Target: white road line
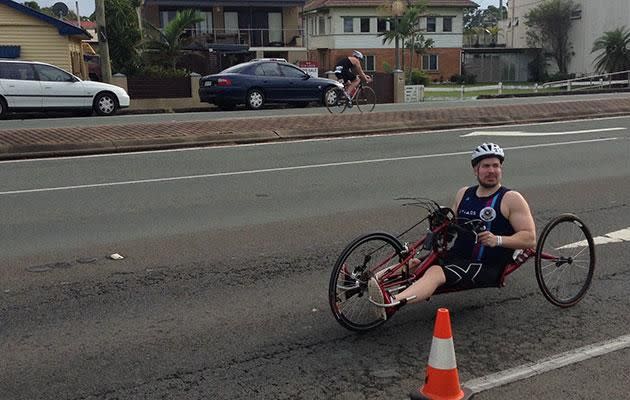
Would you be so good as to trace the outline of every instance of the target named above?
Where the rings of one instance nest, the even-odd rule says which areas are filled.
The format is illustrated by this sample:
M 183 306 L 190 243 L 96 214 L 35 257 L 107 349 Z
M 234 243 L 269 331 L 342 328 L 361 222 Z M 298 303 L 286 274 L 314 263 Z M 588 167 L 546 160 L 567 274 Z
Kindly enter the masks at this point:
M 602 132 L 608 132 L 613 131 L 626 130 L 626 128 L 620 127 L 616 127 L 614 128 L 605 128 L 584 130 L 570 131 L 548 132 L 535 132 L 513 131 L 475 131 L 464 135 L 460 135 L 460 137 L 485 136 L 496 136 L 519 137 L 553 136 L 562 135 L 580 134 Z
M 602 244 L 615 243 L 626 242 L 630 242 L 630 227 L 605 234 L 594 238 L 593 239 L 595 245 Z M 583 240 L 565 245 L 558 248 L 559 249 L 563 249 L 581 247 L 587 246 L 587 241 Z
M 474 393 L 477 393 L 538 375 L 592 358 L 630 347 L 630 335 L 625 335 L 614 339 L 589 345 L 584 347 L 572 350 L 532 363 L 527 364 L 483 377 L 471 380 L 462 384 Z
M 241 171 L 213 173 L 196 175 L 181 176 L 113 182 L 66 186 L 4 191 L 0 192 L 0 195 L 10 195 L 30 193 L 45 192 L 68 190 L 93 188 L 152 183 L 175 181 L 197 179 L 204 179 L 220 177 L 246 175 L 287 171 L 354 165 L 379 163 L 397 161 L 423 159 L 465 155 L 469 155 L 469 151 L 441 153 L 412 156 L 361 160 L 343 162 L 304 165 Z M 515 150 L 547 147 L 564 146 L 589 143 L 619 140 L 617 137 L 608 138 L 574 141 L 526 145 L 509 147 L 503 148 L 506 150 Z

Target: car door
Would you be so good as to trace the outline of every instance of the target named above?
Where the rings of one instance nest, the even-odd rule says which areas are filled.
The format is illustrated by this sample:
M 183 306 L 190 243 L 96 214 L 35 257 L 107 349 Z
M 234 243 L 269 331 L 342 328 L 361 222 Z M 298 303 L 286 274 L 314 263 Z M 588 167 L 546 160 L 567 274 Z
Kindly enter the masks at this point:
M 1 93 L 5 98 L 10 109 L 40 109 L 42 106 L 42 90 L 40 82 L 37 79 L 32 64 L 16 62 L 0 62 L 0 79 Z
M 62 108 L 87 108 L 91 106 L 92 96 L 84 86 L 82 82 L 72 75 L 58 68 L 49 65 L 35 64 L 34 66 L 41 82 L 43 99 L 42 107 L 45 109 Z
M 286 85 L 285 90 L 284 88 L 285 99 L 289 101 L 311 101 L 318 100 L 320 91 L 318 85 L 310 81 L 310 76 L 305 73 L 300 69 L 287 64 L 280 64 L 279 67 L 285 79 Z
M 280 71 L 276 62 L 262 62 L 254 70 L 255 79 L 251 84 L 262 88 L 264 92 L 266 100 L 267 101 L 271 102 L 283 100 L 283 94 L 282 92 L 285 85 L 285 80 Z

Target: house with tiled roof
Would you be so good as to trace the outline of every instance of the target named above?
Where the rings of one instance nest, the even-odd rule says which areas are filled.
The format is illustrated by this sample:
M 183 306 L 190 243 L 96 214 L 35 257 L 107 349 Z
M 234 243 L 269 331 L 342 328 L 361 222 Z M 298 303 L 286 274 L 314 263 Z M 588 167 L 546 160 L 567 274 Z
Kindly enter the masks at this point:
M 83 29 L 74 25 L 42 13 L 12 0 L 0 0 L 0 58 L 18 59 L 50 63 L 83 78 L 87 78 L 87 68 L 83 60 L 82 40 L 91 38 L 89 34 Z
M 383 9 L 386 0 L 309 0 L 304 7 L 304 19 L 306 43 L 309 59 L 318 63 L 321 71 L 331 70 L 339 59 L 350 54 L 355 49 L 362 51 L 366 57 L 363 68 L 368 72 L 385 72 L 395 65 L 395 42 L 385 43 L 380 35 L 390 29 L 389 16 L 384 14 Z M 463 18 L 467 9 L 475 8 L 479 5 L 469 0 L 426 0 L 427 7 L 419 22 L 422 33 L 426 39 L 433 39 L 434 47 L 426 52 L 422 57 L 415 57 L 414 68 L 426 71 L 433 80 L 448 80 L 453 74 L 461 74 L 461 65 L 464 23 Z M 410 65 L 408 57 L 403 63 Z

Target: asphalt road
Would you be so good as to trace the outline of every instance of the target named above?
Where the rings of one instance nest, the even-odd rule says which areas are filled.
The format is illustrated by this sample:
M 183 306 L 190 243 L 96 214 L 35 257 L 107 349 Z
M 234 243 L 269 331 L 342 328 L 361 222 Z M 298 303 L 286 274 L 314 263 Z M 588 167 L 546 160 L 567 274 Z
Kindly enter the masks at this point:
M 430 346 L 436 307 L 450 308 L 459 370 L 463 382 L 597 342 L 628 334 L 628 242 L 597 246 L 598 269 L 589 295 L 575 308 L 561 310 L 546 302 L 536 286 L 531 261 L 509 278 L 507 287 L 436 296 L 429 302 L 404 309 L 380 329 L 362 336 L 348 332 L 334 322 L 327 305 L 327 284 L 332 264 L 347 242 L 359 234 L 373 230 L 400 232 L 416 220 L 419 212 L 392 199 L 401 196 L 428 196 L 448 205 L 456 189 L 473 181 L 468 161 L 470 149 L 483 140 L 494 140 L 506 148 L 505 185 L 518 189 L 530 201 L 539 231 L 547 220 L 562 212 L 575 212 L 586 221 L 595 236 L 629 227 L 630 169 L 630 118 L 487 129 L 483 131 L 588 132 L 547 136 L 460 137 L 471 130 L 147 153 L 2 163 L 0 196 L 3 278 L 0 284 L 0 399 L 115 399 L 122 398 L 223 399 L 251 398 L 358 399 L 403 398 L 422 383 Z M 629 371 L 627 350 L 569 367 L 574 383 L 567 382 L 566 374 L 558 371 L 479 394 L 479 399 L 528 398 L 525 393 L 536 393 L 538 398 L 590 398 L 623 393 L 623 372 L 598 384 L 587 379 L 605 364 L 609 371 Z M 126 259 L 117 261 L 106 258 L 111 253 L 121 253 Z

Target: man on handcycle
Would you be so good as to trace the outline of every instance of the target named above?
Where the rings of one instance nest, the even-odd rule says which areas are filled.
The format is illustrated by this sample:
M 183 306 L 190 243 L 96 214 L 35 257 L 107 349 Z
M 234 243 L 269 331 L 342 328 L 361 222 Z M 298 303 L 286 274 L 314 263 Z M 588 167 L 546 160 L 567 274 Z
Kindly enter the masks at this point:
M 536 247 L 536 233 L 534 221 L 528 204 L 521 194 L 501 185 L 504 151 L 498 145 L 491 143 L 484 143 L 473 150 L 471 160 L 473 170 L 479 185 L 461 188 L 456 195 L 453 209 L 458 220 L 472 220 L 479 219 L 485 223 L 485 230 L 478 233 L 471 231 L 459 232 L 452 247 L 438 264 L 428 268 L 423 276 L 406 289 L 394 296 L 390 296 L 378 283 L 377 277 L 372 277 L 368 283 L 369 296 L 375 303 L 393 305 L 389 307 L 380 307 L 376 308 L 380 318 L 385 319 L 400 307 L 408 302 L 413 303 L 428 299 L 440 286 L 446 289 L 465 289 L 479 287 L 496 286 L 506 265 L 511 262 L 514 250 L 532 248 Z M 410 268 L 416 267 L 421 262 L 414 258 L 409 263 Z
M 371 77 L 365 74 L 362 69 L 361 62 L 364 58 L 363 54 L 358 50 L 354 50 L 351 56 L 345 57 L 337 63 L 334 72 L 338 79 L 343 79 L 348 96 L 352 97 L 362 79 L 363 80 L 368 83 L 372 81 Z M 352 106 L 350 102 L 348 106 Z

